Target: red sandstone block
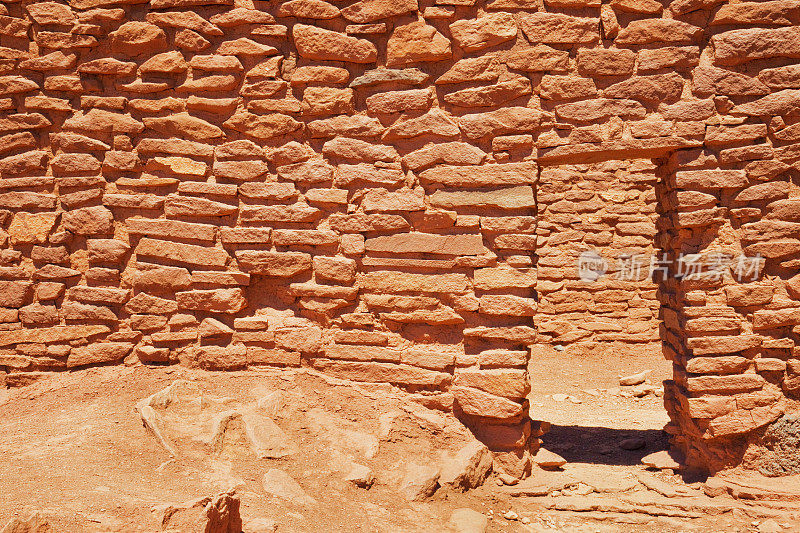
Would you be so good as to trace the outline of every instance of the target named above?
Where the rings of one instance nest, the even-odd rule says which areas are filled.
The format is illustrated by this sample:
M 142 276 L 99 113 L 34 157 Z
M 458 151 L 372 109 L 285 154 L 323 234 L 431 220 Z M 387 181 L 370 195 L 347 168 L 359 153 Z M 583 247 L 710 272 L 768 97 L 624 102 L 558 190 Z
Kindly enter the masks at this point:
M 459 355 L 460 349 L 449 345 L 418 345 L 403 350 L 401 356 L 401 363 L 413 366 L 436 370 L 444 371 L 455 364 L 456 359 Z
M 179 308 L 184 309 L 203 311 L 215 313 L 235 314 L 247 306 L 247 302 L 245 294 L 243 290 L 239 288 L 230 288 L 226 289 L 195 290 L 176 293 L 176 300 Z
M 525 13 L 519 20 L 520 26 L 528 40 L 533 43 L 568 44 L 582 43 L 586 44 L 596 42 L 599 38 L 599 25 L 597 19 L 581 17 L 574 17 L 553 13 Z
M 783 414 L 784 408 L 780 405 L 773 405 L 771 406 L 758 407 L 748 410 L 744 409 L 740 409 L 724 416 L 715 419 L 710 422 L 708 429 L 711 437 L 718 437 L 730 435 L 746 433 L 773 422 Z
M 100 342 L 98 343 L 92 343 L 86 346 L 73 348 L 70 353 L 67 362 L 67 367 L 72 368 L 92 364 L 115 362 L 119 362 L 129 354 L 133 348 L 133 344 L 122 342 Z
M 738 335 L 736 336 L 712 336 L 698 337 L 687 339 L 687 347 L 692 350 L 694 355 L 721 354 L 735 353 L 756 348 L 761 345 L 761 337 L 757 335 Z
M 388 343 L 388 333 L 354 329 L 352 330 L 338 330 L 334 331 L 333 337 L 335 344 L 371 345 L 384 346 Z M 416 365 L 412 362 L 406 361 L 402 362 L 418 366 L 426 366 L 424 365 Z M 441 353 L 436 351 L 437 355 Z
M 328 359 L 315 359 L 311 362 L 314 367 L 331 375 L 345 379 L 350 379 L 355 381 L 395 383 L 439 388 L 449 385 L 451 378 L 450 374 L 410 366 L 387 363 L 344 361 L 335 361 Z
M 636 54 L 630 50 L 624 49 L 598 49 L 586 48 L 578 50 L 577 57 L 577 66 L 582 75 L 589 76 L 628 76 L 633 74 L 634 65 L 636 58 Z
M 778 328 L 800 324 L 800 308 L 787 308 L 789 309 L 771 310 L 760 309 L 755 311 L 753 317 L 753 329 L 760 329 Z
M 757 374 L 739 374 L 741 375 L 711 376 L 690 377 L 687 381 L 687 388 L 690 393 L 695 394 L 722 393 L 731 394 L 729 393 L 743 392 L 761 389 L 766 383 L 763 377 Z
M 714 357 L 694 357 L 687 361 L 685 368 L 687 372 L 697 374 L 735 374 L 744 372 L 750 365 L 750 360 L 746 358 L 737 356 L 718 356 Z
M 514 419 L 524 413 L 524 406 L 511 400 L 485 392 L 475 388 L 459 386 L 454 386 L 450 389 L 453 394 L 458 408 L 466 414 L 476 416 L 500 419 Z
M 634 20 L 621 30 L 615 40 L 616 44 L 631 45 L 639 45 L 652 43 L 691 44 L 702 34 L 702 28 L 675 19 L 645 19 L 643 20 Z
M 688 398 L 688 414 L 691 418 L 702 419 L 714 419 L 735 411 L 737 407 L 735 398 L 727 396 L 706 396 L 699 398 Z
M 240 268 L 252 274 L 259 274 L 280 277 L 291 277 L 311 269 L 311 255 L 300 252 L 277 252 L 269 251 L 237 250 L 235 254 Z
M 394 348 L 375 346 L 370 345 L 366 346 L 332 344 L 324 347 L 324 353 L 326 358 L 333 359 L 340 359 L 360 361 L 378 361 L 399 363 L 401 360 L 401 351 Z
M 241 344 L 233 344 L 228 346 L 202 346 L 195 349 L 194 356 L 199 366 L 210 369 L 219 370 L 230 370 L 244 367 L 248 364 L 247 357 L 247 348 Z
M 523 370 L 510 369 L 472 370 L 468 369 L 458 371 L 455 376 L 454 384 L 460 386 L 473 387 L 495 395 L 513 399 L 521 399 L 526 397 L 530 390 L 527 372 Z
M 745 172 L 741 170 L 695 170 L 691 171 L 681 171 L 676 173 L 676 186 L 680 188 L 689 189 L 697 188 L 702 189 L 731 188 L 737 188 L 747 185 L 747 180 Z
M 243 343 L 249 346 L 252 344 L 260 345 L 273 342 L 274 338 L 274 333 L 271 331 L 235 331 L 231 337 L 231 343 Z
M 300 352 L 287 350 L 276 348 L 267 348 L 256 346 L 247 346 L 246 351 L 246 359 L 247 365 L 269 365 L 292 366 L 299 366 L 301 361 L 301 356 Z

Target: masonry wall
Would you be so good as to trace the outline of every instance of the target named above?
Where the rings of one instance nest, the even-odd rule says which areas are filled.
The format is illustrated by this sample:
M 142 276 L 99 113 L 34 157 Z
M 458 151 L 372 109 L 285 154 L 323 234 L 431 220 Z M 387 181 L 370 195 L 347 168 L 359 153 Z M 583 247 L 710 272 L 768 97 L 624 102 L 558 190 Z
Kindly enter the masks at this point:
M 597 0 L 437 0 L 290 1 L 279 3 L 221 0 L 73 0 L 60 2 L 4 2 L 0 7 L 0 207 L 3 228 L 0 261 L 0 363 L 7 383 L 21 383 L 40 372 L 139 359 L 148 364 L 180 363 L 214 369 L 308 365 L 340 377 L 402 385 L 433 406 L 457 411 L 496 452 L 501 468 L 520 475 L 526 467 L 528 355 L 541 321 L 541 343 L 643 343 L 655 340 L 654 283 L 607 279 L 586 288 L 575 283 L 574 253 L 593 246 L 612 261 L 629 250 L 649 253 L 658 247 L 672 254 L 723 249 L 769 257 L 753 283 L 741 284 L 729 272 L 710 285 L 677 274 L 659 282 L 661 337 L 677 372 L 667 398 L 677 442 L 695 465 L 715 468 L 741 461 L 753 436 L 792 407 L 798 376 L 798 202 L 797 184 L 800 33 L 797 4 L 786 0 L 759 2 Z
M 563 348 L 566 353 L 597 355 L 607 351 L 618 357 L 627 357 L 650 350 L 660 352 L 658 287 L 650 274 L 651 263 L 658 255 L 654 245 L 657 215 L 655 164 L 649 159 L 623 161 L 615 160 L 592 164 L 555 166 L 542 169 L 537 196 L 538 203 L 537 292 L 540 304 L 534 317 L 538 343 Z M 602 260 L 594 276 L 581 271 L 582 256 L 593 253 Z

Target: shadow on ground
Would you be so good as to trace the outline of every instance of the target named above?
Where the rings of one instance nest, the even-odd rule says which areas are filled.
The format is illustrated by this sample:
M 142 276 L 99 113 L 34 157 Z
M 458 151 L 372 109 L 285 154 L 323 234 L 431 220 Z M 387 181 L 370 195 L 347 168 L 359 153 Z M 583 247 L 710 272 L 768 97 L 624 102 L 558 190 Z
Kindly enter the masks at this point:
M 657 451 L 668 449 L 668 435 L 662 430 L 615 429 L 602 427 L 553 425 L 549 432 L 542 437 L 543 447 L 558 454 L 571 463 L 584 463 L 614 465 L 638 465 L 644 456 Z

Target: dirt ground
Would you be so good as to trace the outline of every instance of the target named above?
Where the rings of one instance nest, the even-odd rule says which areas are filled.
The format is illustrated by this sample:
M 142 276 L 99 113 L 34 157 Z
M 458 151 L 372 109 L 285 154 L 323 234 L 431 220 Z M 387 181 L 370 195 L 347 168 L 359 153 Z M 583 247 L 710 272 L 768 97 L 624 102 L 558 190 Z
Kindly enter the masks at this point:
M 638 465 L 642 456 L 666 448 L 667 444 L 662 429 L 669 421 L 661 395 L 649 394 L 640 398 L 622 396 L 624 389 L 619 386 L 619 378 L 648 371 L 647 380 L 658 390 L 664 380 L 672 377 L 672 364 L 664 359 L 657 345 L 642 346 L 638 351 L 624 345 L 617 347 L 612 345 L 601 351 L 590 353 L 576 353 L 542 349 L 537 351 L 528 367 L 531 378 L 530 410 L 532 418 L 549 422 L 554 426 L 543 438 L 546 448 L 561 455 L 570 462 L 597 464 L 615 464 Z M 623 450 L 618 446 L 622 440 L 640 437 L 646 441 L 646 446 L 633 452 Z M 561 399 L 557 394 L 568 395 L 568 399 Z
M 440 489 L 426 501 L 412 502 L 399 497 L 395 472 L 406 463 L 433 463 L 443 453 L 434 446 L 451 433 L 452 421 L 442 414 L 406 408 L 403 396 L 385 385 L 363 386 L 336 385 L 308 373 L 289 378 L 279 372 L 259 371 L 216 373 L 173 367 L 105 367 L 53 375 L 26 387 L 0 392 L 0 525 L 38 509 L 58 532 L 161 531 L 155 507 L 212 495 L 235 486 L 241 500 L 244 531 L 314 532 L 325 531 L 426 532 L 455 531 L 449 521 L 454 509 L 470 508 L 488 517 L 488 532 L 531 532 L 759 531 L 800 531 L 800 502 L 737 500 L 727 495 L 709 498 L 699 482 L 688 484 L 669 472 L 646 472 L 640 458 L 667 446 L 661 429 L 667 420 L 659 397 L 629 398 L 618 395 L 618 376 L 647 370 L 655 388 L 671 372 L 659 353 L 652 350 L 612 360 L 613 353 L 588 357 L 566 353 L 539 354 L 532 364 L 531 415 L 554 424 L 543 440 L 545 447 L 569 461 L 559 473 L 536 469 L 532 477 L 515 486 L 503 486 L 493 474 L 482 487 L 463 493 Z M 275 420 L 300 452 L 280 459 L 224 456 L 202 459 L 186 457 L 173 458 L 145 429 L 135 407 L 138 401 L 169 386 L 177 379 L 189 379 L 210 395 L 251 403 L 277 390 L 287 395 L 285 403 L 274 410 Z M 297 480 L 312 500 L 278 498 L 265 494 L 260 479 L 268 468 L 281 468 Z M 352 460 L 370 467 L 376 481 L 369 490 L 344 481 L 341 465 Z M 382 432 L 391 411 L 406 413 L 397 436 L 387 439 Z M 639 438 L 639 449 L 624 450 L 620 442 Z M 779 486 L 800 483 L 791 479 Z

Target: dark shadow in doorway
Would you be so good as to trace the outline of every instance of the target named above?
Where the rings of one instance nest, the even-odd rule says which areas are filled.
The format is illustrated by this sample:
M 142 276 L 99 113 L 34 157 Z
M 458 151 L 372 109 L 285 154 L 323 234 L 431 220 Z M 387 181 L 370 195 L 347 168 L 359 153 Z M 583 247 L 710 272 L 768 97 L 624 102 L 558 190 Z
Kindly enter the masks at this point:
M 612 428 L 584 426 L 561 426 L 553 425 L 548 433 L 542 437 L 543 447 L 560 455 L 570 463 L 582 463 L 616 465 L 639 465 L 643 457 L 651 453 L 668 449 L 668 435 L 661 430 L 613 429 Z M 620 447 L 623 442 L 633 444 L 635 439 L 643 446 L 630 450 Z

